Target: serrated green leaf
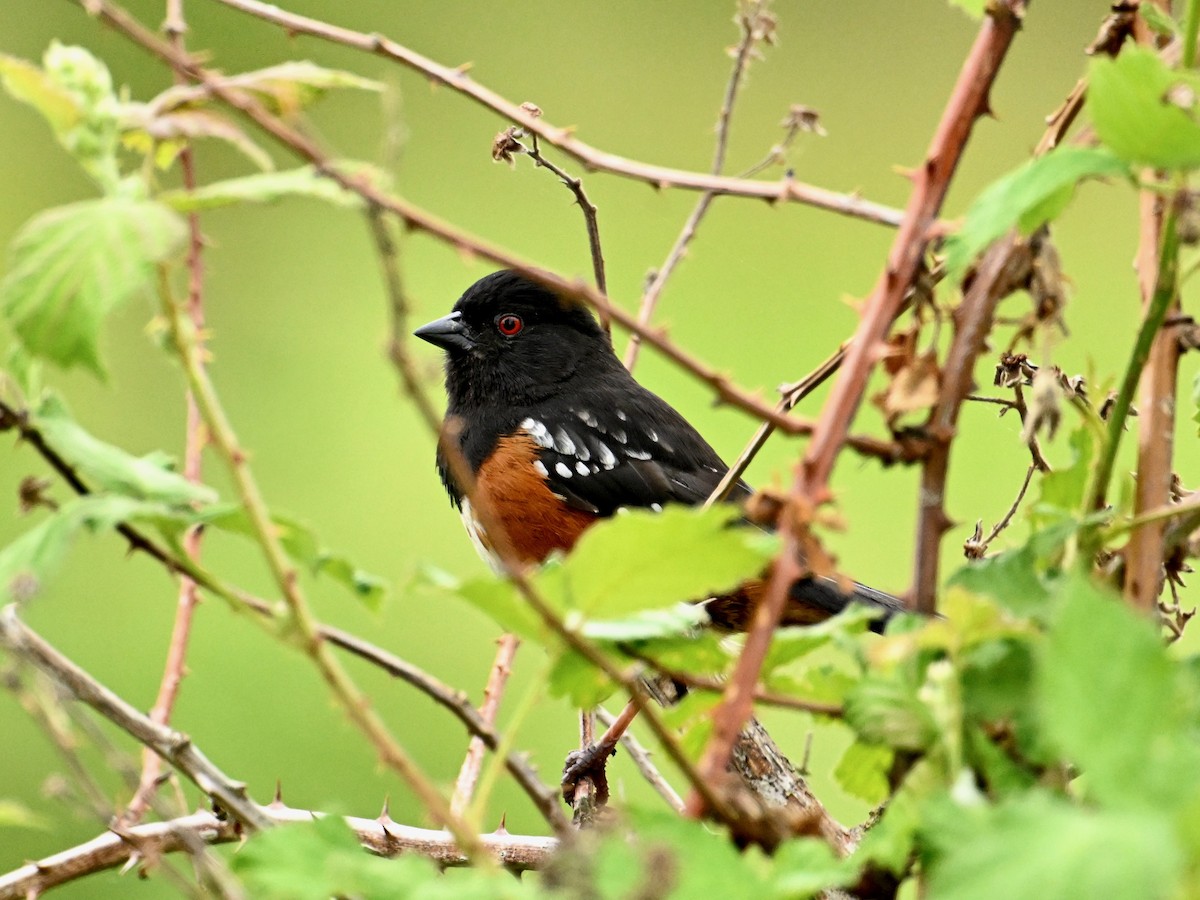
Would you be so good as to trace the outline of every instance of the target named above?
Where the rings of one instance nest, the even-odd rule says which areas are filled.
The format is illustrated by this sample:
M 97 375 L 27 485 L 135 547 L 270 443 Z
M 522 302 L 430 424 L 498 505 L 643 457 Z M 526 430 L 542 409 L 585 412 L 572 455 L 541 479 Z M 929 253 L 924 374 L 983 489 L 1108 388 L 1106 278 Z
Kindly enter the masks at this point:
M 697 628 L 707 622 L 707 615 L 700 606 L 693 604 L 676 604 L 675 606 L 659 609 L 643 610 L 624 619 L 608 620 L 594 620 L 584 623 L 580 630 L 583 636 L 591 640 L 603 643 L 618 643 L 665 638 L 694 632 Z
M 1026 615 L 1036 613 L 1044 607 L 1050 596 L 1037 571 L 1037 558 L 1031 547 L 1027 546 L 999 553 L 968 563 L 951 576 L 947 586 L 960 588 L 973 593 L 992 597 L 1016 613 Z
M 877 611 L 861 604 L 851 604 L 835 617 L 813 625 L 784 627 L 777 630 L 772 638 L 772 642 L 763 666 L 763 672 L 768 674 L 829 644 L 834 637 L 845 634 L 861 634 L 866 632 L 869 625 L 878 615 Z
M 560 567 L 544 568 L 534 578 L 535 586 L 560 609 L 575 610 L 590 618 L 617 619 L 641 610 L 668 607 L 680 601 L 700 600 L 726 590 L 762 570 L 772 555 L 758 531 L 730 526 L 737 511 L 719 507 L 703 510 L 671 505 L 659 514 L 646 510 L 627 510 L 588 529 Z
M 528 641 L 542 645 L 551 645 L 555 641 L 547 633 L 540 620 L 518 594 L 513 586 L 503 579 L 493 576 L 482 576 L 466 580 L 427 565 L 417 572 L 417 577 L 425 586 L 448 593 L 466 602 L 482 612 L 499 625 L 501 629 Z
M 1130 177 L 1128 166 L 1113 153 L 1103 148 L 1062 147 L 1032 160 L 998 180 L 981 192 L 968 210 L 963 226 L 946 240 L 946 265 L 953 278 L 961 276 L 973 259 L 994 241 L 1015 227 L 1028 234 L 1062 211 L 1077 185 L 1085 179 L 1119 176 Z
M 175 525 L 180 527 L 196 520 L 196 514 L 186 507 L 169 506 L 158 502 L 117 495 L 93 494 L 66 501 L 51 515 L 0 550 L 0 601 L 27 599 L 40 591 L 42 585 L 55 570 L 78 534 L 83 530 L 98 532 L 122 523 L 149 522 L 161 527 Z
M 309 166 L 289 170 L 252 175 L 208 184 L 191 192 L 176 190 L 159 195 L 159 200 L 182 212 L 198 211 L 245 203 L 271 203 L 289 197 L 305 197 L 319 200 L 343 207 L 356 208 L 363 204 L 360 196 L 344 189 L 331 179 L 317 173 L 313 167 Z
M 121 303 L 150 287 L 155 274 L 155 265 L 171 258 L 184 241 L 186 226 L 172 210 L 156 202 L 108 197 L 50 209 L 34 217 L 22 227 L 11 246 L 9 268 L 0 284 L 0 307 L 27 351 L 65 367 L 81 364 L 103 377 L 98 348 L 99 331 L 106 316 Z
M 969 762 L 983 777 L 989 794 L 992 798 L 999 799 L 1024 793 L 1036 784 L 1035 774 L 1019 765 L 1002 749 L 990 740 L 980 727 L 973 726 L 966 729 L 965 744 Z
M 664 637 L 644 641 L 628 642 L 640 655 L 653 659 L 668 670 L 686 672 L 696 675 L 709 675 L 723 673 L 737 655 L 737 650 L 730 650 L 727 638 L 710 630 L 706 630 L 694 634 Z
M 1064 754 L 1087 774 L 1087 792 L 1114 806 L 1159 808 L 1180 794 L 1174 762 L 1181 725 L 1174 697 L 1175 673 L 1155 627 L 1079 573 L 1071 573 L 1061 582 L 1062 604 L 1040 661 L 1037 681 L 1044 729 Z
M 82 116 L 79 106 L 71 94 L 53 81 L 41 68 L 30 62 L 7 54 L 0 54 L 0 84 L 10 96 L 33 107 L 50 125 L 56 136 L 63 136 L 78 124 Z
M 292 561 L 308 570 L 314 576 L 326 576 L 347 589 L 373 611 L 378 611 L 387 594 L 388 585 L 385 580 L 359 568 L 346 556 L 326 548 L 314 530 L 301 520 L 283 513 L 272 512 L 272 522 L 281 545 Z M 239 505 L 228 504 L 202 511 L 202 521 L 208 526 L 248 538 L 254 538 L 254 529 L 244 508 Z
M 889 794 L 888 774 L 894 759 L 894 751 L 889 747 L 855 740 L 845 751 L 834 771 L 835 778 L 846 792 L 874 806 L 882 802 Z
M 60 399 L 52 395 L 45 398 L 31 418 L 31 424 L 38 429 L 50 447 L 84 477 L 92 488 L 143 500 L 156 500 L 167 504 L 180 506 L 192 503 L 211 503 L 217 498 L 213 489 L 189 481 L 177 472 L 168 458 L 156 453 L 139 458 L 92 436 L 76 422 Z
M 1191 169 L 1200 166 L 1200 124 L 1197 120 L 1200 77 L 1191 72 L 1174 71 L 1152 50 L 1138 46 L 1126 46 L 1116 58 L 1096 57 L 1091 61 L 1087 106 L 1100 139 L 1126 162 L 1166 169 Z
M 947 800 L 938 813 L 927 818 L 926 832 L 941 848 L 929 865 L 929 894 L 944 900 L 990 900 L 994 898 L 1053 897 L 1057 900 L 1140 900 L 1154 896 L 1176 896 L 1184 858 L 1166 819 L 1156 815 L 1108 812 L 1075 807 L 1042 794 L 1031 794 L 996 807 L 965 810 Z

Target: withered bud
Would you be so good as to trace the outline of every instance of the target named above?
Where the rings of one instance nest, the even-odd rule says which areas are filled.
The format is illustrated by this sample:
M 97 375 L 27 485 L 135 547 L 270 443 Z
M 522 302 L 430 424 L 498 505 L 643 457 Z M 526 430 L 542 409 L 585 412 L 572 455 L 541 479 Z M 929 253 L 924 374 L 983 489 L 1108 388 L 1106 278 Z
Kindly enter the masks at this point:
M 976 560 L 982 558 L 986 550 L 986 545 L 983 541 L 982 520 L 977 520 L 974 531 L 971 537 L 964 541 L 963 548 L 964 555 L 967 559 Z
M 511 167 L 514 163 L 514 155 L 524 152 L 524 148 L 520 143 L 517 137 L 523 133 L 517 126 L 511 126 L 497 134 L 493 141 L 491 154 L 494 161 L 508 163 Z
M 824 136 L 828 133 L 821 123 L 819 111 L 809 106 L 801 104 L 793 104 L 789 109 L 787 116 L 781 121 L 781 125 L 790 132 L 806 132 Z
M 532 117 L 536 119 L 542 117 L 543 113 L 542 109 L 532 102 L 526 101 L 521 104 L 520 108 Z
M 1057 374 L 1053 369 L 1042 368 L 1034 375 L 1028 405 L 1028 413 L 1022 435 L 1022 440 L 1030 445 L 1037 435 L 1043 431 L 1052 440 L 1061 422 L 1062 412 L 1063 387 Z
M 1008 388 L 1031 384 L 1037 369 L 1028 359 L 1025 354 L 1015 354 L 1005 351 L 1001 356 L 995 370 L 994 381 L 994 386 Z

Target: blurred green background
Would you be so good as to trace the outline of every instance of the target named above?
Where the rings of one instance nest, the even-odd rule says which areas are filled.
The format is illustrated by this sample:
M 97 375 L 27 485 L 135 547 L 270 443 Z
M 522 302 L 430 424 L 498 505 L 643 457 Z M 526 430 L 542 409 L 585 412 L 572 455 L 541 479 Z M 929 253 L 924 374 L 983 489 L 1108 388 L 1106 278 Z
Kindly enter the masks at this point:
M 431 597 L 410 584 L 421 561 L 466 574 L 483 571 L 433 473 L 433 443 L 400 393 L 385 355 L 386 303 L 365 225 L 357 213 L 296 201 L 207 215 L 206 296 L 215 379 L 270 503 L 313 523 L 325 541 L 396 586 L 386 610 L 374 617 L 328 582 L 309 584 L 321 617 L 365 635 L 479 697 L 497 629 L 464 605 Z M 516 102 L 533 101 L 558 125 L 575 125 L 582 140 L 621 155 L 682 168 L 708 169 L 715 119 L 736 35 L 730 1 L 521 3 L 291 0 L 287 8 L 388 35 L 444 64 L 472 63 L 472 76 Z M 756 163 L 778 138 L 789 104 L 818 108 L 829 137 L 802 137 L 790 159 L 799 179 L 902 207 L 910 186 L 898 171 L 918 164 L 977 26 L 942 0 L 888 3 L 871 0 L 779 1 L 779 45 L 753 66 L 734 118 L 728 171 Z M 489 159 L 490 139 L 506 124 L 463 98 L 379 59 L 284 33 L 206 0 L 188 2 L 189 45 L 228 73 L 298 58 L 349 69 L 387 82 L 401 101 L 388 115 L 373 94 L 335 94 L 314 109 L 314 129 L 331 153 L 379 162 L 390 134 L 403 139 L 394 173 L 400 194 L 457 225 L 568 275 L 591 275 L 585 236 L 569 194 L 548 174 L 519 159 L 514 171 Z M 854 328 L 853 302 L 870 291 L 893 234 L 888 229 L 805 208 L 719 198 L 688 257 L 664 293 L 659 316 L 681 345 L 763 392 L 805 373 Z M 212 599 L 200 608 L 175 724 L 264 801 L 280 779 L 287 803 L 373 816 L 388 794 L 395 819 L 419 823 L 419 807 L 336 711 L 309 664 Z M 126 556 L 120 539 L 84 539 L 61 576 L 26 610 L 29 622 L 108 685 L 143 708 L 153 702 L 174 610 L 175 586 L 149 559 Z M 1055 235 L 1071 282 L 1070 339 L 1053 348 L 1053 362 L 1102 382 L 1122 370 L 1138 317 L 1135 281 L 1136 197 L 1127 187 L 1088 185 Z M 1034 4 L 991 98 L 996 117 L 980 122 L 945 212 L 956 216 L 983 185 L 1026 159 L 1048 115 L 1076 82 L 1106 3 L 1095 0 Z M 134 302 L 106 325 L 107 385 L 80 373 L 49 373 L 81 421 L 97 435 L 137 453 L 183 447 L 182 379 L 145 331 L 150 304 Z M 846 454 L 834 482 L 847 529 L 831 538 L 845 572 L 882 588 L 903 592 L 910 578 L 917 472 L 882 468 Z M 612 297 L 632 309 L 648 269 L 660 264 L 696 197 L 594 173 L 584 183 L 598 206 Z M 17 798 L 49 819 L 51 829 L 0 832 L 0 871 L 95 835 L 98 823 L 44 792 L 46 778 L 62 768 L 49 744 L 9 694 L 0 694 L 0 798 Z M 950 474 L 949 509 L 958 524 L 945 538 L 945 573 L 959 565 L 958 547 L 978 517 L 990 525 L 1006 511 L 1028 463 L 1015 421 L 977 404 L 965 410 Z M 0 96 L 0 243 L 39 209 L 91 196 L 91 188 L 32 110 Z M 37 60 L 51 39 L 85 45 L 108 63 L 116 81 L 144 100 L 170 84 L 169 72 L 70 4 L 5 0 L 0 51 Z M 467 740 L 458 725 L 417 693 L 350 662 L 393 729 L 437 781 L 451 783 Z M 490 270 L 419 234 L 403 243 L 404 270 L 420 322 L 444 313 L 467 285 Z M 692 419 L 726 457 L 735 457 L 754 425 L 743 413 L 713 407 L 707 392 L 648 352 L 638 376 Z M 558 700 L 538 707 L 521 742 L 551 781 L 575 738 L 574 714 Z M 33 453 L 6 438 L 0 456 L 0 540 L 6 542 L 30 524 L 16 515 L 15 487 L 22 476 L 45 471 Z M 846 738 L 831 727 L 818 732 L 811 763 L 819 793 L 845 822 L 866 812 L 828 777 Z M 207 563 L 250 589 L 272 594 L 263 568 L 246 546 L 215 538 L 205 545 Z M 61 890 L 68 897 L 169 895 L 165 882 L 104 875 Z M 755 484 L 787 483 L 801 444 L 777 438 L 750 469 Z M 493 798 L 491 822 L 507 811 L 510 831 L 540 828 L 522 794 L 505 784 Z M 246 172 L 246 162 L 224 148 L 204 144 L 196 154 L 202 182 Z M 780 743 L 798 754 L 811 723 L 794 717 L 767 716 Z M 1182 429 L 1177 469 L 1194 486 L 1199 459 L 1190 424 Z M 616 795 L 645 800 L 648 791 L 619 756 Z M 440 398 L 438 354 L 422 346 L 415 350 Z M 164 15 L 161 2 L 135 2 L 132 11 L 156 28 Z M 514 692 L 528 683 L 537 651 L 528 648 L 518 660 Z M 877 411 L 864 408 L 857 430 L 880 428 Z M 1186 398 L 1196 364 L 1187 359 L 1182 382 Z M 983 360 L 978 381 L 990 385 L 991 362 Z M 207 480 L 226 487 L 212 459 Z

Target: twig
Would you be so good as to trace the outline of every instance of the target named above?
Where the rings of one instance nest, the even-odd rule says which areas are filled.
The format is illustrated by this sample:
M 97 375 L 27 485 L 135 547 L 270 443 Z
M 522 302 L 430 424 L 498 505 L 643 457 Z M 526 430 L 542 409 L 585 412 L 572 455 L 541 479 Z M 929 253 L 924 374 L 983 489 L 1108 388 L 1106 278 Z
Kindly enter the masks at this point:
M 813 507 L 829 499 L 828 480 L 877 357 L 878 346 L 895 317 L 921 264 L 928 235 L 976 117 L 986 112 L 988 91 L 1020 23 L 1025 0 L 1001 0 L 990 5 L 987 17 L 968 56 L 929 149 L 924 166 L 914 174 L 915 186 L 884 270 L 865 307 L 863 318 L 849 347 L 797 475 L 795 493 Z M 713 730 L 698 769 L 710 786 L 722 777 L 736 738 L 753 707 L 753 693 L 774 631 L 782 616 L 791 583 L 800 576 L 798 523 L 792 515 L 783 521 L 784 545 L 774 565 L 766 595 L 754 613 L 753 624 L 720 705 L 713 711 Z M 694 791 L 688 800 L 689 813 L 701 814 L 706 800 Z
M 234 781 L 208 760 L 186 735 L 155 722 L 108 689 L 57 650 L 21 621 L 14 603 L 0 611 L 0 641 L 8 651 L 54 679 L 74 698 L 86 704 L 145 746 L 151 749 L 189 778 L 205 794 L 211 798 L 239 822 L 249 828 L 260 829 L 272 824 L 249 798 L 245 785 Z
M 975 537 L 964 543 L 964 553 L 969 558 L 977 559 L 983 556 L 992 542 L 1007 528 L 1020 506 L 1031 483 L 1033 475 L 1039 469 L 1035 463 L 1031 463 L 1028 467 L 1016 497 L 1004 515 L 990 531 L 986 538 L 982 537 L 982 522 L 977 523 Z
M 706 500 L 704 505 L 705 509 L 724 500 L 733 486 L 741 477 L 775 430 L 774 424 L 763 422 Z M 781 389 L 782 395 L 777 407 L 781 412 L 789 411 L 835 372 L 844 358 L 846 341 L 841 346 L 815 369 L 798 381 Z
M 519 129 L 510 129 L 504 134 L 510 134 L 514 143 L 533 160 L 536 166 L 545 168 L 559 178 L 560 182 L 570 190 L 583 215 L 587 234 L 595 284 L 600 293 L 607 295 L 607 286 L 603 253 L 600 238 L 596 207 L 589 199 L 583 187 L 582 179 L 572 176 L 541 153 L 537 135 L 532 135 L 531 146 L 522 145 L 519 140 L 521 133 Z M 607 333 L 609 329 L 609 321 L 603 318 L 602 323 Z
M 22 900 L 43 895 L 49 889 L 105 870 L 175 852 L 188 851 L 197 843 L 212 845 L 241 841 L 243 837 L 237 823 L 204 810 L 171 820 L 111 830 L 94 839 L 0 875 L 0 900 Z M 412 852 L 425 856 L 444 866 L 462 866 L 468 861 L 447 833 L 403 825 L 388 819 L 370 819 L 346 816 L 342 820 L 353 830 L 362 845 L 376 855 L 393 857 Z M 498 833 L 479 835 L 479 841 L 499 863 L 515 871 L 541 868 L 558 846 L 556 838 Z M 310 810 L 292 808 L 275 803 L 255 808 L 263 820 L 271 824 L 305 823 L 324 814 Z
M 1032 259 L 1028 245 L 1014 233 L 990 247 L 976 267 L 975 275 L 955 315 L 955 332 L 943 368 L 938 399 L 930 414 L 924 431 L 931 445 L 923 463 L 918 505 L 918 518 L 912 595 L 917 611 L 925 615 L 936 615 L 936 593 L 939 570 L 941 537 L 951 524 L 945 510 L 945 489 L 952 440 L 955 434 L 961 404 L 973 386 L 975 362 L 984 349 L 999 302 L 1028 280 Z
M 349 191 L 397 216 L 409 228 L 425 231 L 456 248 L 505 267 L 511 268 L 565 297 L 581 300 L 625 329 L 638 333 L 643 341 L 712 390 L 719 400 L 775 425 L 786 434 L 811 434 L 816 426 L 812 422 L 778 413 L 769 403 L 731 382 L 725 375 L 673 344 L 662 330 L 640 327 L 635 317 L 586 284 L 560 277 L 485 241 L 453 227 L 420 208 L 400 198 L 378 190 L 361 175 L 342 172 L 307 136 L 272 114 L 249 95 L 226 86 L 222 79 L 195 63 L 192 58 L 177 53 L 111 0 L 72 0 L 190 78 L 205 86 L 213 95 L 248 118 L 282 144 L 314 165 L 317 171 Z M 903 451 L 891 442 L 870 438 L 849 438 L 845 444 L 860 453 L 892 462 L 903 457 Z
M 642 163 L 599 150 L 575 138 L 572 129 L 556 127 L 472 80 L 463 69 L 443 66 L 381 35 L 358 32 L 290 12 L 257 0 L 217 0 L 225 5 L 283 28 L 290 35 L 307 35 L 377 55 L 401 64 L 436 82 L 464 95 L 580 161 L 587 170 L 608 172 L 648 183 L 656 189 L 675 188 L 754 198 L 776 202 L 797 202 L 880 224 L 895 226 L 901 221 L 900 211 L 847 194 L 840 194 L 787 178 L 772 183 L 702 174 Z
M 724 92 L 716 127 L 716 134 L 711 174 L 720 177 L 724 168 L 729 138 L 732 115 L 737 95 L 756 43 L 771 32 L 762 30 L 769 0 L 757 0 L 734 17 L 741 31 L 741 37 L 733 54 L 734 60 Z M 671 248 L 665 261 L 653 274 L 643 293 L 638 312 L 638 322 L 646 326 L 651 319 L 666 282 L 683 258 L 715 195 L 712 191 L 705 191 L 700 197 Z M 635 332 L 630 336 L 624 360 L 625 367 L 632 372 L 636 364 L 641 341 Z M 773 29 L 774 22 L 766 17 L 765 28 Z
M 294 632 L 294 642 L 314 665 L 349 718 L 369 740 L 383 763 L 399 774 L 437 822 L 448 828 L 463 848 L 482 865 L 490 863 L 477 838 L 450 809 L 448 801 L 392 735 L 365 696 L 325 645 L 317 622 L 300 587 L 296 571 L 284 551 L 264 499 L 237 438 L 205 369 L 200 365 L 197 347 L 185 328 L 181 313 L 164 283 L 161 292 L 161 304 L 172 346 L 182 365 L 213 444 L 222 457 L 273 578 L 286 603 L 285 629 Z
M 499 639 L 496 654 L 485 685 L 483 702 L 478 710 L 479 718 L 488 728 L 494 728 L 499 705 L 512 668 L 512 663 L 520 643 L 516 635 L 506 634 Z M 476 734 L 471 737 L 466 755 L 460 768 L 451 799 L 451 809 L 457 815 L 463 816 L 469 807 L 481 769 L 484 752 L 487 748 L 483 738 Z
M 1178 367 L 1181 352 L 1175 328 L 1162 327 L 1154 337 L 1144 372 L 1140 378 L 1137 461 L 1134 506 L 1135 515 L 1168 502 L 1171 497 Z M 1164 541 L 1167 523 L 1160 521 L 1135 527 L 1125 549 L 1124 593 L 1127 600 L 1134 607 L 1148 613 L 1156 611 L 1164 581 Z M 1170 252 L 1165 240 L 1164 199 L 1157 191 L 1142 190 L 1139 199 L 1139 242 L 1135 260 L 1143 310 L 1150 313 L 1156 292 L 1159 253 Z M 1148 44 L 1152 38 L 1139 17 L 1134 26 L 1139 43 Z M 1192 41 L 1191 57 L 1194 53 L 1195 35 L 1185 31 L 1184 65 L 1190 65 L 1187 41 Z M 1179 310 L 1178 294 L 1174 292 L 1165 315 L 1177 314 Z M 1168 13 L 1170 4 L 1159 1 L 1154 4 Z M 1194 33 L 1196 23 L 1191 21 L 1190 26 Z
M 321 639 L 353 654 L 421 691 L 455 715 L 471 734 L 482 738 L 491 751 L 500 745 L 500 737 L 479 715 L 463 693 L 444 684 L 426 672 L 373 644 L 335 627 L 323 624 L 318 626 Z M 235 610 L 248 609 L 255 613 L 259 621 L 280 621 L 278 605 L 229 586 L 200 567 L 183 558 L 173 558 L 170 553 L 132 526 L 120 525 L 118 529 L 134 549 L 144 552 L 172 573 L 185 572 L 205 590 L 227 601 Z M 557 794 L 539 780 L 524 758 L 517 753 L 505 756 L 505 766 L 552 826 L 560 833 L 569 827 L 558 807 Z M 45 441 L 40 432 L 28 424 L 25 417 L 0 401 L 0 419 L 11 418 L 23 423 L 22 437 L 57 470 L 78 494 L 90 494 L 88 487 Z
M 404 391 L 413 402 L 430 432 L 436 436 L 440 430 L 441 419 L 424 388 L 420 375 L 408 352 L 410 341 L 409 313 L 410 307 L 400 270 L 397 244 L 392 235 L 382 209 L 378 204 L 367 202 L 366 220 L 375 244 L 389 301 L 390 331 L 388 354 L 400 378 Z
M 187 652 L 193 616 L 198 602 L 197 584 L 185 575 L 180 578 L 176 612 L 158 692 L 150 713 L 151 719 L 164 725 L 168 723 L 186 670 Z M 194 211 L 187 215 L 189 241 L 186 263 L 188 286 L 187 312 L 202 359 L 205 324 L 203 293 L 204 278 L 203 261 L 204 240 L 198 213 Z M 207 441 L 205 427 L 191 390 L 185 390 L 186 430 L 183 469 L 184 478 L 199 484 L 202 477 L 202 454 Z M 150 796 L 160 784 L 161 762 L 157 755 L 144 748 L 139 786 L 121 818 L 126 825 L 140 820 L 148 807 Z M 181 53 L 185 51 L 184 36 L 187 30 L 183 0 L 166 0 L 166 12 L 163 28 L 172 46 Z M 196 184 L 193 155 L 191 144 L 186 142 L 178 156 L 184 191 L 194 191 Z M 193 561 L 198 560 L 202 536 L 201 529 L 192 528 L 183 536 L 184 553 Z M 177 72 L 176 84 L 186 83 Z
M 923 165 L 913 173 L 914 187 L 901 224 L 888 255 L 887 263 L 864 308 L 863 316 L 821 414 L 803 462 L 798 487 L 814 505 L 829 500 L 829 478 L 877 358 L 877 350 L 921 265 L 930 227 L 939 210 L 976 119 L 988 113 L 989 91 L 1021 22 L 1026 0 L 1000 0 L 989 5 L 987 16 L 965 62 L 929 148 Z
M 571 801 L 574 823 L 578 828 L 591 827 L 594 823 L 596 814 L 601 806 L 608 802 L 606 780 L 602 790 L 592 777 L 581 777 L 574 789 Z M 579 714 L 579 747 L 581 751 L 588 751 L 595 739 L 595 715 L 591 709 L 582 709 Z
M 620 744 L 625 750 L 643 778 L 678 814 L 684 812 L 684 804 L 682 799 L 654 764 L 650 757 L 650 751 L 641 744 L 628 729 L 620 738 Z M 597 719 L 609 729 L 615 724 L 616 717 L 602 707 L 596 710 Z

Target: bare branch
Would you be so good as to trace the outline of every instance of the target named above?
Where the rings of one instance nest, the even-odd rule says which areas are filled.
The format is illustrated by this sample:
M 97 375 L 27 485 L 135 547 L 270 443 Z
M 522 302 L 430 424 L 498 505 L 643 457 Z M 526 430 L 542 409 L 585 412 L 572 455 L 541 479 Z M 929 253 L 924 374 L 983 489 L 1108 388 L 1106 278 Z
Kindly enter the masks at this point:
M 483 702 L 478 710 L 479 718 L 488 728 L 494 728 L 501 699 L 511 671 L 514 658 L 520 643 L 516 635 L 506 634 L 499 639 L 496 654 L 485 685 Z M 483 738 L 476 734 L 471 737 L 466 755 L 460 768 L 451 799 L 451 809 L 460 816 L 466 814 L 480 774 L 484 752 L 487 748 Z

